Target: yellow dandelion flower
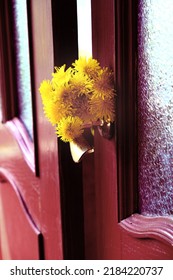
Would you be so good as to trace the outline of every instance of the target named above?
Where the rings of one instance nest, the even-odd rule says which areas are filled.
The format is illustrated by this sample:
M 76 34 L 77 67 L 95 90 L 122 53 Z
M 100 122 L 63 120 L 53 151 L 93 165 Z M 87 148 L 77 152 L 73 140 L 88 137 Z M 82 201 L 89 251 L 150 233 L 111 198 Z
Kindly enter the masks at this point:
M 74 70 L 78 72 L 82 73 L 92 78 L 96 77 L 101 69 L 99 62 L 95 59 L 91 58 L 91 57 L 87 59 L 86 57 L 81 57 L 77 60 L 75 60 L 75 61 L 72 65 L 74 66 Z
M 77 88 L 80 91 L 85 92 L 91 90 L 92 86 L 92 81 L 87 76 L 82 73 L 78 72 L 76 72 L 73 76 L 70 82 L 70 86 L 73 88 Z
M 48 118 L 52 125 L 56 125 L 60 120 L 62 117 L 66 117 L 67 115 L 71 114 L 71 107 L 64 104 L 60 102 L 55 102 L 51 100 L 50 100 L 44 105 L 43 109 L 46 116 Z
M 70 142 L 74 140 L 80 136 L 81 136 L 84 130 L 83 129 L 83 124 L 82 120 L 78 117 L 73 117 L 69 116 L 66 118 L 62 118 L 59 122 L 57 127 L 57 131 L 56 132 L 58 136 L 59 137 L 65 142 Z
M 77 96 L 79 96 L 84 94 L 89 95 L 92 89 L 92 82 L 87 76 L 82 73 L 78 72 L 76 72 L 73 76 L 70 81 L 70 87 L 72 91 L 72 93 L 76 95 Z
M 103 99 L 100 97 L 96 97 L 98 98 L 92 98 L 90 102 L 90 108 L 91 112 L 96 118 L 96 120 L 99 119 L 109 122 L 109 121 L 113 122 L 115 119 L 115 110 L 114 99 L 108 97 Z
M 39 92 L 40 92 L 43 104 L 44 104 L 49 100 L 52 98 L 52 85 L 50 81 L 48 80 L 43 80 L 41 84 L 40 85 Z
M 70 105 L 72 97 L 71 98 L 72 93 L 71 93 L 72 91 L 69 85 L 61 85 L 60 87 L 55 89 L 53 97 L 53 99 L 55 102 L 58 101 L 62 103 Z
M 60 67 L 55 67 L 55 73 L 52 73 L 52 80 L 44 80 L 40 85 L 39 91 L 41 96 L 45 115 L 49 120 L 53 126 L 56 126 L 56 133 L 63 141 L 68 142 L 75 140 L 84 132 L 84 126 L 97 122 L 99 119 L 107 122 L 115 120 L 115 112 L 114 99 L 115 91 L 113 85 L 113 73 L 107 68 L 102 68 L 97 60 L 91 58 L 81 57 L 73 63 L 72 66 L 67 69 L 65 64 Z
M 94 80 L 93 87 L 93 96 L 97 98 L 97 97 L 101 97 L 103 99 L 108 97 L 112 99 L 115 93 L 113 85 L 113 76 L 111 71 L 107 68 L 103 68 L 99 73 L 98 77 Z
M 89 100 L 91 100 L 85 95 L 81 95 L 77 97 L 73 100 L 72 104 L 73 112 L 74 115 L 79 117 L 79 118 L 83 120 L 84 124 L 85 123 L 91 122 L 92 117 L 90 111 L 89 106 L 90 108 L 89 104 Z
M 53 73 L 52 74 L 53 78 L 52 79 L 52 83 L 55 88 L 68 83 L 71 77 L 71 70 L 70 66 L 66 71 L 65 69 L 66 65 L 64 64 L 63 66 L 59 67 L 55 67 L 55 71 L 57 72 Z

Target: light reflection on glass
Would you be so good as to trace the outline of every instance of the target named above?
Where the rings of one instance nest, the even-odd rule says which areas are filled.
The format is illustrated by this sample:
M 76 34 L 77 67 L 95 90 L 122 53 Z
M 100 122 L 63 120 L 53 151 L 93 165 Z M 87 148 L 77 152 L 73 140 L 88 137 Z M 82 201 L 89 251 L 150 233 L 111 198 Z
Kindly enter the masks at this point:
M 147 215 L 173 215 L 173 9 L 172 0 L 139 0 L 138 41 L 138 75 L 139 79 L 138 86 L 138 112 L 139 136 L 138 134 L 139 144 L 138 150 L 139 156 L 139 187 L 140 213 Z
M 31 138 L 33 137 L 33 125 L 32 112 L 31 89 L 30 66 L 29 47 L 28 36 L 28 32 L 27 9 L 27 0 L 13 0 L 14 8 L 15 21 L 16 39 L 16 45 L 17 67 L 17 83 L 18 87 L 19 109 L 19 117 L 26 127 Z

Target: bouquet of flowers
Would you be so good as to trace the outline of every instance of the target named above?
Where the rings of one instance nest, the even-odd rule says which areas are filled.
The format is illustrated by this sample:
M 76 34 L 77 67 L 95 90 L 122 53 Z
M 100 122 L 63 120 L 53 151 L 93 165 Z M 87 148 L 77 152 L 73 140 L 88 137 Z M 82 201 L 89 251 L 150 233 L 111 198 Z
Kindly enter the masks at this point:
M 81 57 L 73 63 L 70 67 L 66 69 L 66 65 L 59 67 L 55 67 L 55 71 L 52 75 L 52 80 L 43 80 L 39 89 L 41 96 L 45 115 L 49 120 L 53 126 L 55 126 L 57 135 L 65 142 L 71 142 L 80 137 L 83 133 L 85 128 L 99 125 L 103 122 L 113 122 L 115 119 L 115 103 L 114 98 L 115 94 L 113 78 L 113 72 L 106 67 L 102 68 L 96 59 Z

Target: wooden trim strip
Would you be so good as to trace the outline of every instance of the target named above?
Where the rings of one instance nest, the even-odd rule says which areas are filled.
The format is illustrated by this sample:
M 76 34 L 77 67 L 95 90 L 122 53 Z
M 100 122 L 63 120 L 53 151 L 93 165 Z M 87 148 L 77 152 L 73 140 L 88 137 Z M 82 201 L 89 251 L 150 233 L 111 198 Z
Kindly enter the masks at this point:
M 28 165 L 32 171 L 33 172 L 35 173 L 35 160 L 34 145 L 32 141 L 29 136 L 28 132 L 27 132 L 25 127 L 21 121 L 17 118 L 13 118 L 13 119 L 7 122 L 6 123 L 5 125 L 10 131 L 16 140 L 23 154 L 25 160 Z
M 0 75 L 1 85 L 0 83 L 1 88 L 2 110 L 2 121 L 5 122 L 15 117 L 18 113 L 17 85 L 16 71 L 15 64 L 16 66 L 15 49 L 15 36 L 14 32 L 13 11 L 13 6 L 11 1 L 0 1 Z
M 117 0 L 115 3 L 115 47 L 116 77 L 117 103 L 116 107 L 117 119 L 117 153 L 118 175 L 118 195 L 119 221 L 129 217 L 132 213 L 137 212 L 138 205 L 137 190 L 137 136 L 136 101 L 136 77 L 137 66 L 136 62 L 137 46 L 137 0 L 131 0 L 127 1 L 123 0 Z
M 169 216 L 155 216 L 153 217 L 149 216 L 145 216 L 138 214 L 134 214 L 129 217 L 123 220 L 119 223 L 120 226 L 128 232 L 128 234 L 132 235 L 133 237 L 140 238 L 152 238 L 157 239 L 172 246 L 173 246 L 173 218 Z

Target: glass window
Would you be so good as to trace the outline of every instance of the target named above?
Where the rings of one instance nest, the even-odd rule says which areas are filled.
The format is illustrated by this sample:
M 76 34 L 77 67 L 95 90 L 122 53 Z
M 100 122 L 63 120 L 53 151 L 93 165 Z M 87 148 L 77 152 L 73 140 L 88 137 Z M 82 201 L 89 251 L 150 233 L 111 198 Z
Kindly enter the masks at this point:
M 33 126 L 32 111 L 31 88 L 30 65 L 29 49 L 28 34 L 27 8 L 27 0 L 13 0 L 14 8 L 15 31 L 16 37 L 16 51 L 17 73 L 17 83 L 18 93 L 19 105 L 18 103 L 19 109 L 19 117 L 26 127 L 31 138 L 33 137 Z
M 138 152 L 139 154 L 139 183 L 140 213 L 148 215 L 169 215 L 173 214 L 173 9 L 172 0 L 139 0 L 139 12 L 138 23 L 139 27 L 138 34 L 138 74 L 139 78 L 138 87 L 138 104 L 139 142 Z

